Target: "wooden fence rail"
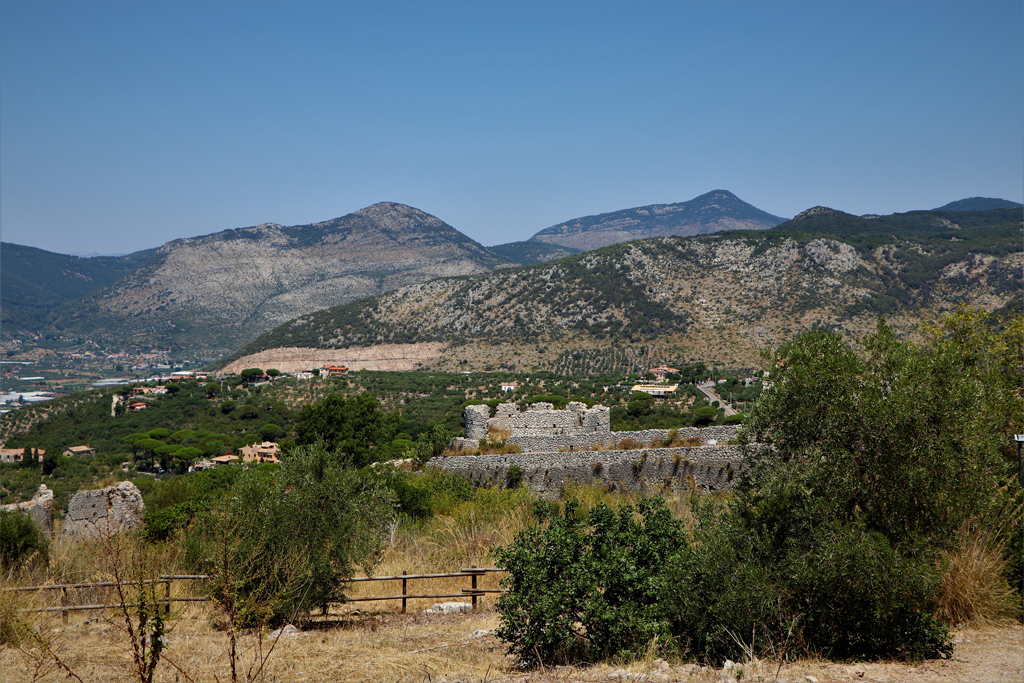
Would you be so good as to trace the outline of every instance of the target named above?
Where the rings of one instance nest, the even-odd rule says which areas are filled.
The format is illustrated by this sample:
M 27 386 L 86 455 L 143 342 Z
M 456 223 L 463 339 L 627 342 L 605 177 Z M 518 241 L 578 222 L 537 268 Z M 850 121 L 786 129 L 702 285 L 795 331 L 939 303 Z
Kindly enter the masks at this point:
M 489 572 L 505 572 L 500 568 L 479 568 L 474 566 L 455 573 L 415 574 L 411 575 L 404 572 L 399 576 L 353 577 L 349 582 L 401 581 L 401 594 L 397 595 L 346 598 L 345 602 L 359 602 L 401 600 L 401 613 L 406 614 L 408 599 L 425 599 L 470 597 L 473 611 L 477 610 L 477 598 L 490 593 L 503 593 L 503 589 L 488 589 L 478 588 L 478 578 Z M 127 603 L 76 605 L 67 604 L 67 591 L 73 589 L 137 585 L 136 582 L 101 581 L 89 583 L 59 584 L 7 588 L 1 589 L 5 592 L 62 590 L 61 605 L 56 607 L 18 609 L 21 613 L 44 612 L 62 612 L 63 623 L 67 624 L 69 611 L 98 610 L 139 606 L 138 603 Z M 470 587 L 461 589 L 461 593 L 429 594 L 408 594 L 408 581 L 468 577 L 470 581 Z M 210 599 L 206 597 L 171 597 L 171 582 L 178 580 L 191 580 L 206 581 L 213 577 L 206 575 L 161 575 L 156 579 L 143 580 L 144 585 L 164 584 L 164 597 L 156 600 L 157 604 L 165 606 L 165 612 L 169 614 L 171 602 L 202 602 Z

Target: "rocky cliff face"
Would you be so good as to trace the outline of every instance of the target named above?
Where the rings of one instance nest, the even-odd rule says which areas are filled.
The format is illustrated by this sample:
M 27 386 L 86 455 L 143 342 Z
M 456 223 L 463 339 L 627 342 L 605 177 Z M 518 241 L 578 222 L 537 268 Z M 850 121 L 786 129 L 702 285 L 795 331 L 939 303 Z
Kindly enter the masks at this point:
M 113 326 L 109 332 L 171 338 L 184 348 L 207 348 L 210 354 L 219 355 L 285 321 L 316 310 L 436 278 L 481 274 L 504 260 L 435 217 L 403 204 L 381 203 L 334 220 L 306 226 L 263 225 L 170 242 L 159 249 L 155 261 L 99 294 L 92 305 L 67 313 L 65 323 L 83 314 Z
M 653 205 L 575 219 L 543 230 L 532 237 L 530 241 L 547 243 L 587 250 L 618 243 L 661 236 L 688 236 L 728 230 L 761 230 L 771 228 L 786 220 L 769 214 L 741 200 L 729 191 L 715 190 L 683 203 Z

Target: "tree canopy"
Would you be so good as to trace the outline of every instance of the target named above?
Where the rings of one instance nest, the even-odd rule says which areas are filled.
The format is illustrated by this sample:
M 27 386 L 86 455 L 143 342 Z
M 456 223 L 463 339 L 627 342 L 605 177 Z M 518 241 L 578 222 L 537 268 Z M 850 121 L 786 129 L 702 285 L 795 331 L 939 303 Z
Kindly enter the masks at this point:
M 337 453 L 355 467 L 361 467 L 373 461 L 373 449 L 391 441 L 397 428 L 399 418 L 397 414 L 384 411 L 376 398 L 367 392 L 357 396 L 347 397 L 340 394 L 332 394 L 317 402 L 303 407 L 297 414 L 295 421 L 296 443 L 300 445 L 311 445 L 322 441 L 328 450 Z

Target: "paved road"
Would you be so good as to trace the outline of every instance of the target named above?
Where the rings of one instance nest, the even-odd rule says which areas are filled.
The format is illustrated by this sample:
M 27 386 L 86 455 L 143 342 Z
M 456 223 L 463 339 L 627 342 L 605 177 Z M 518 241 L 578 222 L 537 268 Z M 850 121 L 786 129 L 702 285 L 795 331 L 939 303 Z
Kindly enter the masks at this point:
M 724 416 L 737 415 L 738 411 L 734 410 L 729 404 L 716 393 L 715 388 L 716 384 L 712 382 L 702 384 L 698 385 L 698 389 L 707 396 L 710 402 L 716 401 L 717 400 L 724 409 Z

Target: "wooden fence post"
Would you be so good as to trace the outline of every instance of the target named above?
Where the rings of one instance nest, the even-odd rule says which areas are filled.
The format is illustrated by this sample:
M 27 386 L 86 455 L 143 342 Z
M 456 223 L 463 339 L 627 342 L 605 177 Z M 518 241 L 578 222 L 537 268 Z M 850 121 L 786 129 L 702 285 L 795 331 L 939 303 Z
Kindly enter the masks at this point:
M 67 604 L 67 588 L 62 588 L 61 606 L 66 608 Z M 62 610 L 62 619 L 64 627 L 68 626 L 69 614 L 68 610 Z
M 477 574 L 478 573 L 474 572 L 471 577 L 471 588 L 474 592 L 472 594 L 472 610 L 475 612 L 477 608 L 477 595 L 475 591 L 477 588 Z M 471 568 L 476 570 L 476 565 L 472 565 Z
M 171 579 L 168 577 L 165 582 L 165 587 L 164 594 L 166 601 L 164 609 L 165 616 L 169 616 L 171 609 L 171 603 L 170 599 L 171 595 Z
M 407 600 L 405 596 L 407 595 L 407 579 L 402 577 L 402 596 L 403 594 L 401 613 L 406 615 Z M 404 570 L 402 571 L 403 577 L 408 573 Z

